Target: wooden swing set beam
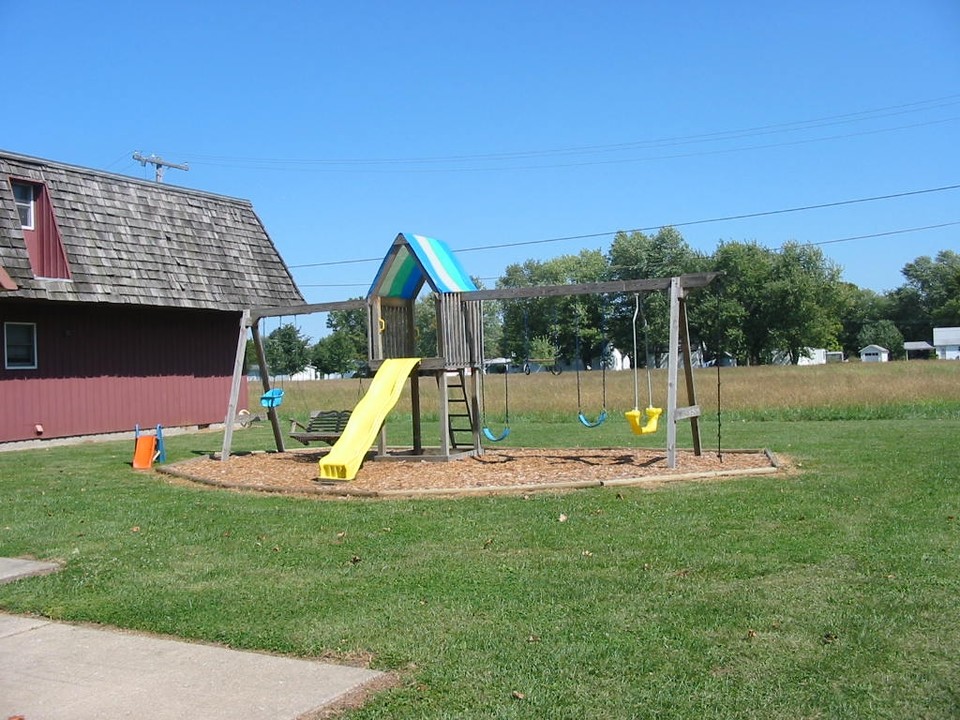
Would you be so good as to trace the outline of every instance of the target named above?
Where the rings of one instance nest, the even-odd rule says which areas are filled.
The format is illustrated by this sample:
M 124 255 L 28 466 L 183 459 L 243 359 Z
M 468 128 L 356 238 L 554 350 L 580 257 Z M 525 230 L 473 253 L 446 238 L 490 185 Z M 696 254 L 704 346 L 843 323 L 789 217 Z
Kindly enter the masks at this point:
M 363 299 L 351 300 L 278 307 L 274 306 L 265 306 L 249 308 L 250 322 L 254 324 L 262 318 L 267 317 L 274 317 L 290 315 L 304 315 L 323 312 L 344 311 L 359 309 L 367 307 L 367 301 Z

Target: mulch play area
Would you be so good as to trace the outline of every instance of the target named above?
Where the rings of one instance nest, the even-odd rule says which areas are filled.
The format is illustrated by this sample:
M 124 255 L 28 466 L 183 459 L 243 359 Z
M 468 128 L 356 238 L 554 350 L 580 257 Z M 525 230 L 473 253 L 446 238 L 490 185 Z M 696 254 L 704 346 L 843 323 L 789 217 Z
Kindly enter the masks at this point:
M 334 497 L 353 496 L 379 497 L 547 491 L 590 487 L 635 485 L 654 486 L 682 480 L 705 480 L 751 474 L 773 474 L 780 468 L 776 458 L 767 451 L 724 451 L 721 458 L 709 451 L 698 457 L 691 451 L 678 451 L 676 469 L 667 468 L 666 452 L 661 449 L 608 448 L 541 449 L 487 449 L 481 457 L 469 457 L 447 462 L 428 461 L 416 457 L 400 460 L 366 460 L 354 481 L 318 481 L 318 460 L 328 452 L 326 448 L 294 450 L 282 453 L 258 452 L 231 456 L 226 462 L 208 457 L 157 467 L 161 471 L 187 480 L 225 488 Z

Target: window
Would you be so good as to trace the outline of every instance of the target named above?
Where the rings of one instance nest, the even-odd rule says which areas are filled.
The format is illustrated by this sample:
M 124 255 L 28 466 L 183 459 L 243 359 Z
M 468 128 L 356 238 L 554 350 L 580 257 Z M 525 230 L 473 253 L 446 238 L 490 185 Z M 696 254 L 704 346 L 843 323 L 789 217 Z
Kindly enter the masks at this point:
M 19 217 L 23 229 L 32 230 L 35 226 L 34 218 L 35 214 L 35 195 L 33 186 L 25 183 L 11 182 Z
M 37 369 L 36 325 L 32 323 L 24 323 L 6 322 L 4 325 L 5 369 Z

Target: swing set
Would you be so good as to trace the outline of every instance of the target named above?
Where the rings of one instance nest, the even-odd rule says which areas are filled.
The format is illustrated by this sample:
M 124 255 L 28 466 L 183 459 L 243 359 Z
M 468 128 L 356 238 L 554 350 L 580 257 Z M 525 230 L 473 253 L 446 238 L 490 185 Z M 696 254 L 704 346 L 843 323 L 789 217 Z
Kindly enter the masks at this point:
M 679 422 L 690 421 L 694 455 L 702 455 L 699 427 L 700 408 L 696 401 L 685 300 L 689 291 L 708 286 L 718 273 L 695 273 L 672 277 L 504 288 L 480 289 L 459 277 L 467 275 L 448 248 L 438 240 L 400 233 L 391 246 L 366 299 L 280 307 L 256 307 L 245 309 L 240 322 L 236 357 L 228 402 L 221 460 L 229 458 L 234 420 L 237 416 L 247 332 L 253 333 L 266 404 L 278 451 L 285 448 L 275 409 L 283 398 L 270 387 L 270 378 L 258 325 L 260 318 L 364 308 L 368 311 L 369 328 L 386 327 L 386 333 L 368 332 L 368 357 L 371 365 L 381 369 L 390 361 L 415 357 L 414 306 L 417 292 L 427 281 L 437 296 L 437 356 L 419 359 L 417 371 L 409 373 L 413 445 L 406 453 L 444 461 L 483 453 L 481 440 L 498 443 L 510 435 L 509 378 L 504 378 L 504 426 L 498 430 L 485 421 L 483 396 L 482 301 L 586 295 L 669 292 L 669 350 L 667 364 L 666 407 L 653 407 L 651 377 L 648 363 L 648 408 L 639 409 L 639 369 L 634 354 L 635 408 L 625 416 L 634 432 L 649 435 L 665 424 L 667 467 L 677 466 L 677 428 Z M 438 453 L 426 453 L 422 440 L 419 382 L 428 375 L 438 379 L 441 429 Z M 578 375 L 578 421 L 586 427 L 598 427 L 606 415 L 606 379 L 603 375 L 601 412 L 593 419 L 584 408 L 584 382 Z M 376 437 L 378 457 L 388 455 L 384 426 Z M 454 424 L 453 418 L 468 418 L 469 442 L 454 433 L 467 432 Z M 640 307 L 634 316 L 634 345 L 638 344 Z M 398 269 L 409 270 L 403 283 L 394 282 Z M 686 383 L 686 403 L 678 403 L 680 385 Z M 457 373 L 454 382 L 447 379 Z

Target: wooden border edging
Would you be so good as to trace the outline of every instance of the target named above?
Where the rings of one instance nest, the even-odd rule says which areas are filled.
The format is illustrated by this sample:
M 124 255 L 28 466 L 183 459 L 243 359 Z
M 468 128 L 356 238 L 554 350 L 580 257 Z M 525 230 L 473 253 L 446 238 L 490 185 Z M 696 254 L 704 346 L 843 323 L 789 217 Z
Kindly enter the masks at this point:
M 515 484 L 515 485 L 384 490 L 365 490 L 353 487 L 347 483 L 323 484 L 294 489 L 271 485 L 254 485 L 203 478 L 177 469 L 178 463 L 168 466 L 154 466 L 157 472 L 211 487 L 224 489 L 292 495 L 306 495 L 331 498 L 354 497 L 368 499 L 386 499 L 459 497 L 504 494 L 515 494 L 609 487 L 634 487 L 676 481 L 708 480 L 727 477 L 771 475 L 780 472 L 783 468 L 776 455 L 770 449 L 735 449 L 723 451 L 723 454 L 762 454 L 768 459 L 771 467 L 761 467 L 665 474 L 607 480 L 576 480 L 547 483 Z

